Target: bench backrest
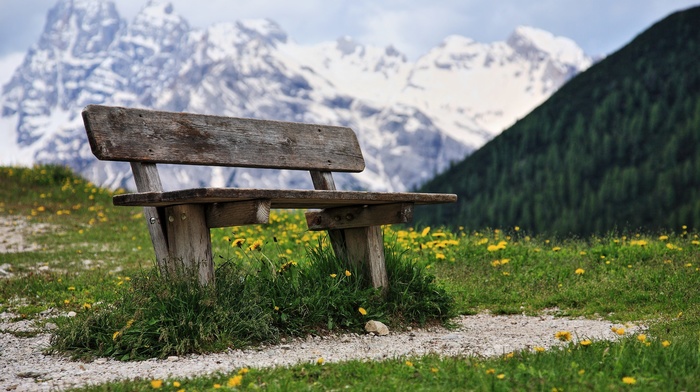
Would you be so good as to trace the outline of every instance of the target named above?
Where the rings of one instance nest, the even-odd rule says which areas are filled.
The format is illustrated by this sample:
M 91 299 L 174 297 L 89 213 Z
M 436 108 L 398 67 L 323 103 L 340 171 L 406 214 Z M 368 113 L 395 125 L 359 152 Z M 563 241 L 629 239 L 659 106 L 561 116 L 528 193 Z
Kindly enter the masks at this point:
M 357 138 L 352 129 L 345 127 L 227 117 L 95 105 L 89 105 L 83 110 L 82 114 L 92 152 L 98 159 L 147 163 L 162 163 L 304 170 L 319 171 L 358 172 L 364 170 L 365 164 Z

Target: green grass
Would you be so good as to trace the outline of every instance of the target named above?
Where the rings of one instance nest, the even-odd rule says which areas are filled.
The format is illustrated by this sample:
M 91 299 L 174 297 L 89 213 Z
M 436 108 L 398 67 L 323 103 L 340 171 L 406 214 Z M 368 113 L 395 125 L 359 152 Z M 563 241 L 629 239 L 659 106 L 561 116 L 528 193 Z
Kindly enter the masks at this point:
M 357 270 L 345 277 L 345 269 L 323 245 L 323 234 L 306 231 L 301 213 L 275 212 L 270 225 L 211 230 L 217 262 L 217 293 L 202 292 L 185 283 L 168 287 L 154 272 L 152 251 L 142 213 L 136 208 L 116 208 L 111 205 L 111 192 L 90 185 L 62 168 L 40 167 L 30 169 L 0 167 L 0 215 L 24 216 L 31 222 L 51 225 L 48 231 L 31 239 L 42 245 L 40 251 L 0 254 L 0 264 L 10 264 L 15 275 L 0 284 L 0 309 L 31 319 L 48 308 L 77 312 L 77 318 L 53 320 L 61 326 L 53 339 L 56 350 L 68 349 L 76 356 L 105 355 L 126 359 L 186 352 L 206 352 L 263 341 L 274 342 L 282 335 L 296 336 L 333 330 L 357 331 L 368 317 L 384 320 L 398 328 L 413 323 L 440 321 L 454 312 L 471 315 L 485 310 L 500 314 L 522 313 L 535 314 L 555 308 L 561 316 L 602 317 L 614 322 L 643 322 L 650 325 L 645 344 L 632 335 L 618 343 L 596 342 L 587 347 L 575 345 L 540 353 L 519 351 L 510 358 L 489 359 L 420 357 L 377 362 L 353 362 L 274 369 L 252 369 L 242 376 L 241 388 L 278 390 L 301 389 L 333 389 L 490 390 L 698 390 L 700 367 L 700 241 L 696 230 L 680 227 L 657 233 L 640 232 L 614 233 L 592 238 L 547 239 L 528 235 L 517 229 L 471 231 L 391 227 L 384 230 L 393 290 L 383 302 L 364 285 Z M 232 369 L 232 373 L 188 380 L 163 380 L 167 390 L 178 390 L 171 385 L 177 381 L 187 390 L 206 390 L 216 383 L 224 385 L 239 369 Z M 111 383 L 88 390 L 152 390 L 148 381 Z M 162 345 L 149 351 L 137 350 L 139 339 L 150 339 L 166 330 Z M 186 314 L 187 325 L 166 322 Z M 234 317 L 236 323 L 216 324 L 220 317 Z M 635 385 L 623 384 L 622 377 L 633 377 Z M 368 310 L 368 316 L 361 316 L 358 307 Z M 72 338 L 73 346 L 60 346 Z
M 634 338 L 628 338 L 619 343 L 597 342 L 587 346 L 573 345 L 544 352 L 520 352 L 513 355 L 485 360 L 475 358 L 455 357 L 444 358 L 434 355 L 412 358 L 391 359 L 384 361 L 351 361 L 335 364 L 308 364 L 276 369 L 232 369 L 232 373 L 188 379 L 133 381 L 86 388 L 81 391 L 115 391 L 152 390 L 151 381 L 162 382 L 163 390 L 213 390 L 217 384 L 225 388 L 230 381 L 235 384 L 240 383 L 236 388 L 242 390 L 288 391 L 293 390 L 361 390 L 384 391 L 409 390 L 456 391 L 470 390 L 481 391 L 539 391 L 606 390 L 619 391 L 632 389 L 642 391 L 697 390 L 700 348 L 697 340 L 675 342 L 664 348 L 660 341 L 648 341 L 649 346 Z

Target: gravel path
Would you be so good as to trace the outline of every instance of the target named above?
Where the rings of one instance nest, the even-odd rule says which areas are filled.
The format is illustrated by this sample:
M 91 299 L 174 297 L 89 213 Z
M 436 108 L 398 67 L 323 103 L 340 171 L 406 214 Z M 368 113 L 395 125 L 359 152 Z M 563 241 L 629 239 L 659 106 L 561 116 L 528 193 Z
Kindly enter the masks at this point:
M 18 216 L 0 216 L 0 254 L 14 252 L 26 252 L 39 249 L 39 244 L 29 242 L 24 238 L 29 234 L 36 234 L 45 232 L 51 227 L 47 224 L 32 224 L 22 217 Z
M 603 320 L 568 319 L 551 316 L 530 317 L 522 315 L 496 316 L 485 314 L 458 317 L 455 321 L 458 327 L 454 329 L 434 328 L 390 334 L 386 336 L 360 335 L 355 334 L 299 339 L 278 345 L 242 350 L 230 350 L 224 353 L 173 357 L 163 360 L 151 360 L 136 362 L 122 362 L 101 358 L 89 363 L 72 361 L 62 356 L 41 354 L 49 341 L 49 334 L 45 331 L 34 337 L 20 339 L 9 331 L 31 331 L 33 322 L 9 322 L 10 315 L 3 313 L 0 317 L 0 373 L 0 390 L 33 391 L 56 391 L 78 386 L 128 379 L 153 379 L 175 377 L 180 379 L 217 372 L 227 372 L 246 367 L 258 368 L 316 362 L 321 357 L 328 363 L 355 359 L 374 360 L 433 353 L 449 356 L 495 356 L 517 350 L 530 349 L 536 346 L 548 348 L 562 343 L 553 338 L 556 331 L 570 331 L 575 339 L 612 340 L 619 337 L 610 330 L 612 326 L 619 326 Z M 627 325 L 627 333 L 635 333 L 644 327 Z

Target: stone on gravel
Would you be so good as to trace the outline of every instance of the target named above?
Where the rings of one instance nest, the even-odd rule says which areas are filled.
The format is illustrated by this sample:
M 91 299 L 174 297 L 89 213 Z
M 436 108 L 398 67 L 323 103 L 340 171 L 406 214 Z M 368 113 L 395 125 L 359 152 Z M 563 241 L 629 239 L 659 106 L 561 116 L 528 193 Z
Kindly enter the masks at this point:
M 389 330 L 387 326 L 384 324 L 378 321 L 374 320 L 371 320 L 366 323 L 365 328 L 366 332 L 371 333 L 373 333 L 380 336 L 384 336 L 389 334 Z

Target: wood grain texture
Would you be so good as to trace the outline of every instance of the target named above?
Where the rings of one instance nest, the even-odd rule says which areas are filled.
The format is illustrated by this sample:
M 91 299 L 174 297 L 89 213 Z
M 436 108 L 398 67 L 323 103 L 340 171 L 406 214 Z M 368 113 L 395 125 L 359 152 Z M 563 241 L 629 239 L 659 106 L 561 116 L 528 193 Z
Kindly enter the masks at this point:
M 314 187 L 314 189 L 319 190 L 336 190 L 336 186 L 332 174 L 332 172 L 328 171 L 310 171 L 310 173 Z
M 413 203 L 399 203 L 397 204 L 386 204 L 332 208 L 319 211 L 310 211 L 306 212 L 307 225 L 310 231 L 353 228 L 412 222 L 413 216 Z
M 204 205 L 180 205 L 164 208 L 167 221 L 167 232 L 170 255 L 169 260 L 169 267 L 175 270 L 170 272 L 170 276 L 181 274 L 186 277 L 196 276 L 201 285 L 207 285 L 214 284 L 214 272 L 210 234 L 206 225 Z
M 364 171 L 365 164 L 356 135 L 350 128 L 333 126 L 180 113 L 95 105 L 89 105 L 82 112 L 89 142 L 94 155 L 102 160 L 246 167 L 354 172 Z
M 161 274 L 169 274 L 171 269 L 168 264 L 169 254 L 166 232 L 166 227 L 164 223 L 164 212 L 162 208 L 152 207 L 147 206 L 143 209 L 146 220 L 151 240 L 156 258 L 156 263 Z M 157 168 L 155 164 L 151 164 L 136 162 L 132 162 L 131 167 L 138 192 L 145 192 L 154 191 L 159 192 L 163 189 Z
M 127 206 L 164 206 L 180 204 L 229 202 L 259 199 L 270 199 L 272 209 L 302 208 L 300 209 L 341 207 L 345 206 L 402 203 L 428 204 L 445 203 L 451 203 L 457 201 L 457 196 L 453 194 L 419 193 L 403 193 L 319 190 L 291 190 L 267 189 L 214 188 L 194 188 L 182 190 L 163 192 L 151 192 L 116 195 L 113 199 L 114 205 Z
M 265 224 L 269 223 L 270 209 L 270 200 L 262 199 L 255 199 L 257 200 L 226 203 L 215 203 L 207 206 L 206 211 L 206 217 L 207 227 L 212 228 L 227 227 L 254 224 Z
M 386 292 L 389 286 L 388 275 L 386 271 L 383 238 L 383 233 L 380 226 L 372 226 L 368 227 L 344 229 L 345 241 L 347 247 L 346 256 L 351 263 L 359 263 L 364 266 L 360 270 L 364 269 L 373 287 Z
M 328 229 L 327 232 L 331 245 L 337 258 L 347 261 L 345 236 L 343 230 Z M 328 171 L 316 171 L 312 170 L 310 173 L 314 187 L 317 190 L 335 191 L 336 187 L 332 173 Z M 311 207 L 315 209 L 319 207 Z

